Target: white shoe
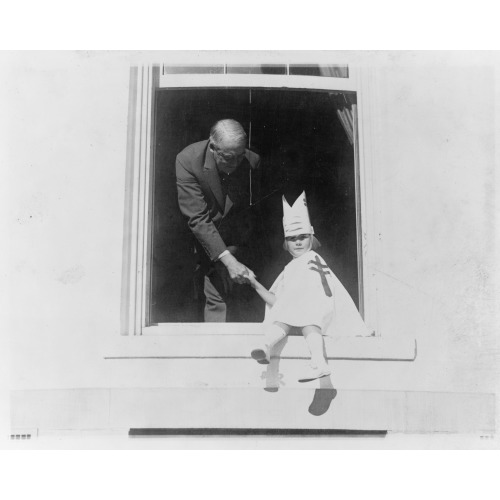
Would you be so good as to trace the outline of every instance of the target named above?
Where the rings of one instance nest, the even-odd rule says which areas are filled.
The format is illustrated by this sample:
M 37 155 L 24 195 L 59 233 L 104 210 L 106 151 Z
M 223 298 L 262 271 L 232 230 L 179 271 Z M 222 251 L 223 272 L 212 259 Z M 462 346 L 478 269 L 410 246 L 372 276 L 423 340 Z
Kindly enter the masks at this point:
M 309 371 L 302 377 L 297 380 L 302 383 L 311 381 L 331 375 L 331 371 L 328 365 L 325 365 L 321 367 L 311 367 Z
M 256 360 L 259 364 L 269 364 L 270 362 L 269 356 L 267 351 L 263 348 L 258 348 L 251 351 L 251 357 Z

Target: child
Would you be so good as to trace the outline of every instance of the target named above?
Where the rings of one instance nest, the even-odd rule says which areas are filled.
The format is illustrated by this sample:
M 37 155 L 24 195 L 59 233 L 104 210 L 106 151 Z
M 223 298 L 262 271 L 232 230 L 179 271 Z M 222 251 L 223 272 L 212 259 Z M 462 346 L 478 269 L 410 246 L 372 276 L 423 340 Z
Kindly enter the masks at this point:
M 314 250 L 321 245 L 314 235 L 314 230 L 310 223 L 305 194 L 303 191 L 291 208 L 283 196 L 283 223 L 285 240 L 283 246 L 292 255 L 293 259 L 280 274 L 269 291 L 257 281 L 252 272 L 248 277 L 249 283 L 266 303 L 264 347 L 252 351 L 251 356 L 261 364 L 269 364 L 272 348 L 289 333 L 292 327 L 300 328 L 308 346 L 311 356 L 311 371 L 298 381 L 303 382 L 329 376 L 331 371 L 325 358 L 323 336 L 331 334 L 331 326 L 347 328 L 352 332 L 368 335 L 368 331 L 348 293 L 323 260 Z

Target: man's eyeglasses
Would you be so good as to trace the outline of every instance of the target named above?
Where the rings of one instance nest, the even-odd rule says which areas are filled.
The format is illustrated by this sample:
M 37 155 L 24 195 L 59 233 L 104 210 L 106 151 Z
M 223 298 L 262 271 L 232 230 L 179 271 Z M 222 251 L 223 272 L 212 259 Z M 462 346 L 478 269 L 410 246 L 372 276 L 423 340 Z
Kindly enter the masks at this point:
M 214 148 L 215 153 L 223 160 L 227 162 L 230 162 L 235 160 L 237 161 L 242 160 L 245 156 L 246 153 L 244 152 L 238 155 L 229 154 L 221 152 L 221 151 L 216 148 Z

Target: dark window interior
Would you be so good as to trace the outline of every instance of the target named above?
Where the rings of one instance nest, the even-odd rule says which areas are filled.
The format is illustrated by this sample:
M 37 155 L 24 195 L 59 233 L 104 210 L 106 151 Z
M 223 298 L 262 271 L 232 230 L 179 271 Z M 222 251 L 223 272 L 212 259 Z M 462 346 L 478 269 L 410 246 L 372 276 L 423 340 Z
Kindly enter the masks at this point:
M 259 279 L 268 288 L 290 259 L 283 249 L 282 208 L 281 196 L 285 195 L 289 203 L 293 203 L 302 190 L 306 191 L 311 221 L 322 247 L 318 250 L 358 305 L 358 287 L 354 171 L 354 152 L 336 112 L 339 107 L 349 105 L 355 100 L 355 93 L 326 92 L 295 90 L 205 89 L 161 89 L 157 92 L 155 106 L 154 195 L 153 211 L 150 322 L 202 322 L 203 296 L 193 282 L 194 258 L 192 236 L 176 202 L 175 156 L 188 144 L 208 138 L 211 125 L 221 118 L 234 118 L 244 126 L 249 136 L 250 148 L 262 157 L 260 208 L 263 215 L 262 226 L 254 245 L 259 248 Z M 247 315 L 239 321 L 263 321 L 264 303 L 250 290 L 252 299 Z
M 287 71 L 286 65 L 282 64 L 278 65 L 264 64 L 259 65 L 227 65 L 226 70 L 227 74 L 264 74 L 285 75 Z

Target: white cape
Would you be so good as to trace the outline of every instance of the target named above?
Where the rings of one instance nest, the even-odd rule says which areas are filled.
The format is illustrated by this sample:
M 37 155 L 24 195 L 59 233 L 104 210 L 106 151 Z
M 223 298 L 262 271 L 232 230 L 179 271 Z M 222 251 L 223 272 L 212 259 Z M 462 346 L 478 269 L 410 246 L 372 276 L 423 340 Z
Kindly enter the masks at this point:
M 278 298 L 272 307 L 266 306 L 264 323 L 271 323 L 277 321 L 294 326 L 318 325 L 321 329 L 324 336 L 369 336 L 370 332 L 360 315 L 350 295 L 319 254 L 311 250 L 292 260 L 284 269 L 273 284 L 270 290 Z

